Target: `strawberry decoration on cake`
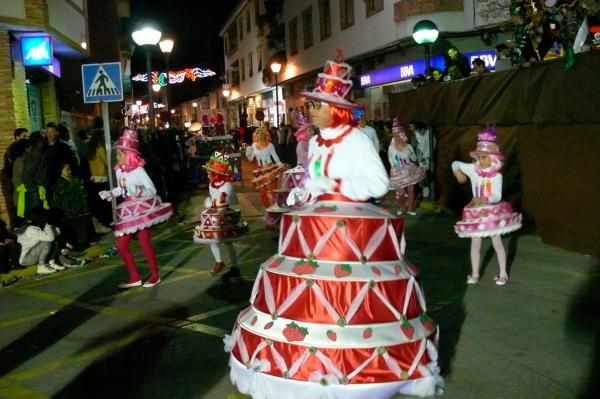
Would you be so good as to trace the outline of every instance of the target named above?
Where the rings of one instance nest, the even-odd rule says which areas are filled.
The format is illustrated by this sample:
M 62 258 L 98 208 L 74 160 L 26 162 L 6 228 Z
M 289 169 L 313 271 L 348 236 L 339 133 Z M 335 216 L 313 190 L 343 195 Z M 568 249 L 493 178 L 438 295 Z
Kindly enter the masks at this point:
M 303 341 L 308 334 L 308 329 L 304 327 L 300 327 L 299 325 L 294 322 L 289 323 L 291 324 L 287 324 L 282 333 L 288 342 L 297 341 Z
M 317 262 L 313 260 L 308 260 L 302 259 L 294 263 L 292 270 L 293 272 L 299 275 L 303 275 L 312 274 L 316 271 L 319 266 Z
M 404 334 L 407 338 L 412 339 L 414 334 L 414 328 L 408 320 L 406 320 L 402 323 L 401 328 L 401 329 Z
M 349 276 L 352 272 L 352 268 L 351 265 L 347 264 L 336 264 L 334 267 L 334 274 L 337 278 L 341 278 Z

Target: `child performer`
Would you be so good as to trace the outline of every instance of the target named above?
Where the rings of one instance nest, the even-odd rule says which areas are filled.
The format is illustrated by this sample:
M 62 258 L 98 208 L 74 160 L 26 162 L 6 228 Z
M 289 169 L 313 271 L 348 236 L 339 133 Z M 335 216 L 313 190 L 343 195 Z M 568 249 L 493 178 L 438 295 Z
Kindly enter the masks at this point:
M 173 207 L 168 203 L 162 203 L 154 185 L 143 167 L 145 163 L 139 152 L 139 144 L 136 131 L 124 128 L 123 133 L 116 146 L 116 164 L 115 168 L 118 187 L 112 189 L 99 192 L 100 198 L 109 201 L 116 197 L 122 197 L 123 201 L 116 209 L 117 220 L 113 227 L 116 238 L 116 245 L 128 270 L 130 277 L 127 283 L 120 284 L 119 288 L 123 289 L 141 286 L 148 288 L 156 285 L 161 282 L 155 254 L 151 241 L 151 226 L 165 221 L 173 214 Z M 137 233 L 139 241 L 149 266 L 150 272 L 150 278 L 142 284 L 129 246 L 133 233 Z
M 298 129 L 295 135 L 297 142 L 296 148 L 297 160 L 297 164 L 304 167 L 307 163 L 308 159 L 308 144 L 310 139 L 314 134 L 314 128 L 311 123 L 308 117 L 301 111 L 297 111 L 296 116 L 296 124 Z
M 388 158 L 391 166 L 390 177 L 390 187 L 396 190 L 396 198 L 399 205 L 399 209 L 398 214 L 402 214 L 406 210 L 409 215 L 417 215 L 414 210 L 415 204 L 415 184 L 424 179 L 426 175 L 426 169 L 416 166 L 416 155 L 412 146 L 408 143 L 408 139 L 406 134 L 400 123 L 398 118 L 394 118 L 392 129 L 393 136 L 388 149 Z
M 253 144 L 246 148 L 246 156 L 249 161 L 256 160 L 258 168 L 253 171 L 255 178 L 252 182 L 259 191 L 261 202 L 266 209 L 271 205 L 270 194 L 269 192 L 277 188 L 278 184 L 278 177 L 287 169 L 286 165 L 282 164 L 271 141 L 269 130 L 269 124 L 265 121 L 262 127 L 258 128 L 253 135 Z
M 238 204 L 236 192 L 232 183 L 233 175 L 227 155 L 216 152 L 204 167 L 207 171 L 210 182 L 209 189 L 209 196 L 205 200 L 204 204 L 207 209 L 202 212 L 200 225 L 195 228 L 194 241 L 199 244 L 208 243 L 216 262 L 211 270 L 211 274 L 217 274 L 225 267 L 218 244 L 222 242 L 226 244 L 232 264 L 229 271 L 223 276 L 226 278 L 239 277 L 240 273 L 237 264 L 237 255 L 231 240 L 239 238 L 248 232 L 247 222 L 241 220 L 241 210 L 234 209 L 229 206 Z
M 464 184 L 468 177 L 471 181 L 473 197 L 469 204 L 463 209 L 462 218 L 455 226 L 455 230 L 459 237 L 471 237 L 471 274 L 467 276 L 467 284 L 475 284 L 479 281 L 480 259 L 480 252 L 482 237 L 491 237 L 493 246 L 496 252 L 500 270 L 499 274 L 493 278 L 497 285 L 504 285 L 509 281 L 506 266 L 506 252 L 500 236 L 519 229 L 521 225 L 522 215 L 513 211 L 510 204 L 501 200 L 502 194 L 502 178 L 501 169 L 504 156 L 496 143 L 496 131 L 492 128 L 488 128 L 479 134 L 476 150 L 471 152 L 470 156 L 475 159 L 475 163 L 452 162 L 452 170 L 459 183 Z

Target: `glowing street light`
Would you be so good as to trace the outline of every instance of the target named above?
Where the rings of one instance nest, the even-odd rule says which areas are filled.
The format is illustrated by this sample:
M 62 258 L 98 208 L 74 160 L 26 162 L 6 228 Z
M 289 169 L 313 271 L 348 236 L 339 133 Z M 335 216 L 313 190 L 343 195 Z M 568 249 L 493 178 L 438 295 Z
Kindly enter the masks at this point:
M 275 61 L 271 63 L 270 67 L 272 71 L 275 75 L 275 98 L 276 116 L 276 120 L 275 127 L 276 125 L 279 129 L 279 114 L 278 93 L 278 75 L 281 69 L 281 63 Z
M 149 26 L 144 26 L 132 32 L 132 38 L 136 44 L 144 49 L 146 56 L 146 65 L 148 80 L 147 88 L 149 100 L 149 113 L 150 127 L 155 128 L 154 118 L 152 86 L 152 82 L 151 78 L 152 74 L 151 55 L 152 48 L 159 42 L 162 35 L 160 31 Z

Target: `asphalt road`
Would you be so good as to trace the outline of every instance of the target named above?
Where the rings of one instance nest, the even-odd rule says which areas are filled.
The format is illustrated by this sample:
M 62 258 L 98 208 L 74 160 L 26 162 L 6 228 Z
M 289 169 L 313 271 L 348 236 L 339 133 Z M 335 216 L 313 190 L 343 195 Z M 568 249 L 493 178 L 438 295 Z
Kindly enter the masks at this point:
M 78 269 L 72 269 L 49 276 L 29 278 L 0 291 L 0 398 L 227 398 L 245 398 L 229 382 L 227 355 L 223 350 L 222 335 L 229 332 L 239 311 L 247 305 L 254 277 L 261 262 L 276 251 L 276 237 L 263 227 L 259 202 L 256 193 L 240 194 L 242 210 L 250 222 L 251 234 L 236 244 L 243 281 L 225 286 L 208 272 L 213 262 L 209 247 L 194 244 L 191 239 L 192 223 L 181 226 L 174 221 L 154 229 L 154 237 L 163 283 L 152 289 L 139 288 L 120 293 L 116 287 L 128 277 L 118 255 L 97 261 Z M 509 283 L 502 288 L 493 284 L 492 277 L 498 269 L 494 253 L 486 241 L 482 282 L 475 286 L 467 286 L 464 279 L 469 270 L 468 240 L 457 238 L 452 229 L 454 215 L 430 215 L 421 209 L 418 216 L 406 216 L 407 258 L 419 267 L 430 313 L 440 324 L 440 364 L 446 380 L 445 398 L 559 398 L 592 397 L 600 368 L 599 321 L 600 277 L 597 259 L 543 244 L 538 237 L 528 234 L 512 235 L 503 240 L 509 251 L 511 270 Z M 143 277 L 148 269 L 137 245 L 135 252 Z M 187 222 L 197 217 L 199 208 L 190 207 Z M 109 246 L 113 239 L 108 235 L 99 246 Z M 192 205 L 199 205 L 201 198 L 195 198 Z

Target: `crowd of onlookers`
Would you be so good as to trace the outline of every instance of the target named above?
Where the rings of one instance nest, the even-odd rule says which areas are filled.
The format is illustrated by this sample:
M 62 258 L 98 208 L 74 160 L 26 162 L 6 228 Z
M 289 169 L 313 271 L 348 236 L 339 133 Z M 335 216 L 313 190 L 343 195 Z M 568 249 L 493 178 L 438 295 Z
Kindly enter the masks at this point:
M 68 267 L 80 266 L 83 261 L 72 257 L 69 252 L 80 243 L 80 237 L 70 221 L 88 228 L 92 235 L 109 233 L 113 215 L 110 202 L 102 201 L 97 192 L 109 189 L 109 166 L 102 118 L 96 118 L 88 128 L 80 130 L 73 136 L 65 124 L 48 123 L 43 130 L 29 133 L 24 127 L 14 130 L 14 140 L 5 153 L 3 170 L 8 184 L 3 184 L 4 194 L 13 199 L 12 224 L 14 229 L 8 230 L 6 221 L 0 220 L 0 270 L 4 273 L 12 269 L 37 264 L 39 274 L 49 274 Z M 163 199 L 176 205 L 180 195 L 187 186 L 190 162 L 187 145 L 188 132 L 172 129 L 150 131 L 140 130 L 140 150 L 146 162 L 145 167 Z M 120 129 L 114 127 L 111 131 L 111 139 L 113 143 L 117 140 Z

